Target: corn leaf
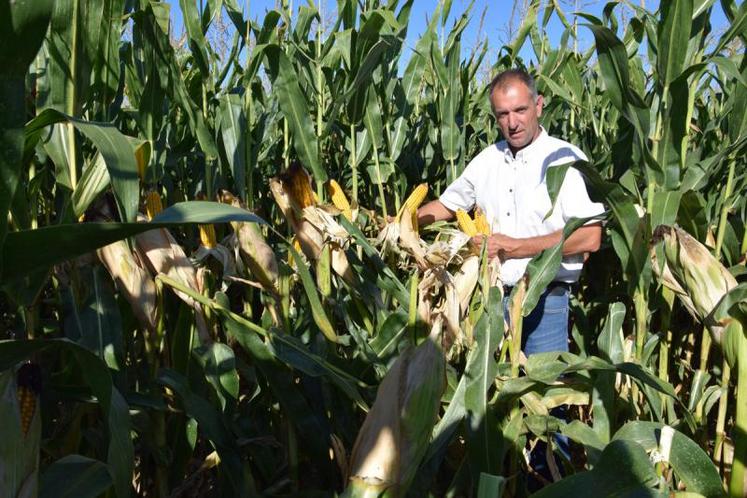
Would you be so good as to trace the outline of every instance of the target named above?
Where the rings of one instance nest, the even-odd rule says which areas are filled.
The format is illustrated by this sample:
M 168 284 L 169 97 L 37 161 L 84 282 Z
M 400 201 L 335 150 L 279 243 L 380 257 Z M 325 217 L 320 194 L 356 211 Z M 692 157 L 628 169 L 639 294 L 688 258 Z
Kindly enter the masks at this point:
M 328 340 L 334 343 L 339 342 L 339 339 L 332 324 L 329 319 L 320 300 L 317 288 L 305 261 L 292 245 L 289 245 L 288 249 L 294 261 L 308 299 L 314 321 L 318 325 L 319 329 Z
M 238 94 L 228 94 L 220 98 L 220 129 L 226 158 L 229 165 L 238 197 L 245 198 L 247 165 L 246 151 L 247 129 L 247 124 L 243 109 L 243 104 L 241 98 Z
M 624 304 L 620 302 L 615 302 L 610 305 L 604 326 L 597 339 L 597 346 L 600 353 L 602 353 L 604 358 L 612 363 L 619 363 L 624 361 L 624 350 L 623 323 L 626 312 Z
M 644 448 L 635 442 L 619 440 L 611 443 L 604 449 L 596 466 L 590 471 L 578 473 L 545 487 L 532 496 L 539 498 L 551 498 L 576 495 L 594 489 L 594 495 L 600 498 L 610 498 L 616 496 L 641 496 L 661 498 L 668 496 L 668 492 L 658 492 L 653 489 L 657 479 L 653 466 L 649 460 Z M 627 462 L 622 467 L 619 462 Z
M 467 429 L 468 451 L 473 478 L 477 480 L 482 472 L 495 473 L 500 471 L 501 463 L 498 459 L 498 441 L 500 437 L 497 431 L 498 426 L 493 409 L 489 403 L 491 395 L 490 391 L 495 379 L 498 365 L 494 358 L 495 353 L 503 336 L 504 321 L 501 290 L 496 287 L 489 290 L 489 298 L 485 313 L 481 316 L 474 330 L 475 345 L 469 357 L 474 357 L 479 366 L 467 376 L 467 382 L 464 392 L 464 405 Z
M 21 162 L 23 147 L 23 122 L 25 114 L 24 100 L 25 92 L 25 75 L 31 62 L 36 55 L 43 41 L 52 14 L 53 2 L 49 0 L 34 2 L 13 2 L 3 1 L 0 5 L 0 66 L 3 70 L 0 74 L 0 249 L 2 249 L 7 230 L 8 213 L 17 188 L 22 166 Z M 2 274 L 3 262 L 0 256 L 0 275 Z
M 301 392 L 298 391 L 298 385 L 294 380 L 293 371 L 278 360 L 265 342 L 255 333 L 245 331 L 241 324 L 228 316 L 224 315 L 223 322 L 230 337 L 234 338 L 249 355 L 264 377 L 272 393 L 276 397 L 295 426 L 300 437 L 310 445 L 314 454 L 318 456 L 320 465 L 328 460 L 328 456 L 330 428 L 325 419 L 316 416 Z
M 202 397 L 198 396 L 192 391 L 186 378 L 173 370 L 161 369 L 156 378 L 156 382 L 171 389 L 178 397 L 183 405 L 185 412 L 196 420 L 199 425 L 200 431 L 205 433 L 214 444 L 220 457 L 220 465 L 225 471 L 232 488 L 236 494 L 245 494 L 245 483 L 243 469 L 235 438 L 217 409 Z
M 722 484 L 715 466 L 707 454 L 701 449 L 699 445 L 679 431 L 669 427 L 665 430 L 665 426 L 661 423 L 641 421 L 633 421 L 626 424 L 616 432 L 613 441 L 627 441 L 634 442 L 640 445 L 647 451 L 660 449 L 665 443 L 669 449 L 669 453 L 664 457 L 674 471 L 675 475 L 685 486 L 688 492 L 697 493 L 708 498 L 715 498 L 723 496 Z M 663 438 L 672 438 L 668 441 L 663 443 Z
M 99 496 L 113 485 L 107 466 L 103 462 L 80 455 L 67 455 L 48 466 L 40 477 L 40 483 L 39 498 L 94 498 Z
M 316 182 L 323 182 L 327 180 L 326 170 L 322 168 L 319 157 L 318 145 L 311 117 L 307 111 L 308 105 L 298 81 L 299 76 L 291 62 L 279 46 L 275 45 L 268 45 L 264 49 L 271 77 L 274 84 L 273 90 L 278 99 L 281 111 L 288 122 L 292 134 L 294 147 L 299 158 L 304 165 L 312 170 Z
M 670 83 L 682 73 L 687 55 L 687 51 L 683 50 L 689 41 L 693 12 L 693 0 L 666 0 L 661 2 L 660 8 L 663 21 L 659 26 L 658 41 L 659 49 L 657 61 L 657 75 L 664 89 L 669 89 Z

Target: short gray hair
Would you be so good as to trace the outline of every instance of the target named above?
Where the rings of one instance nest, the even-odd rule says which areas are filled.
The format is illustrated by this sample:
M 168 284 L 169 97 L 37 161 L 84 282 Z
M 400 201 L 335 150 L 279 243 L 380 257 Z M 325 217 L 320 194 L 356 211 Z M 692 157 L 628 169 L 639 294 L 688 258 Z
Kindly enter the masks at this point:
M 537 100 L 538 94 L 534 78 L 525 70 L 517 68 L 513 68 L 504 71 L 496 75 L 491 81 L 488 88 L 488 94 L 492 110 L 495 113 L 493 106 L 492 96 L 495 89 L 498 88 L 503 89 L 513 82 L 520 82 L 526 85 L 530 92 L 534 101 Z

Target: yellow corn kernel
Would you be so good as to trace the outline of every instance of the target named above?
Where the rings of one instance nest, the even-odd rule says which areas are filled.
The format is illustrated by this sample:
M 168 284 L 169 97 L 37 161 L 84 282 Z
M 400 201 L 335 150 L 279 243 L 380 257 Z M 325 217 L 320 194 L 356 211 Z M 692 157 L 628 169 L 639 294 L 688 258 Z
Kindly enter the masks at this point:
M 463 209 L 457 209 L 457 223 L 459 223 L 459 229 L 471 237 L 477 236 L 477 228 L 475 228 L 475 222 L 470 218 L 468 213 Z
M 293 164 L 286 170 L 283 181 L 286 186 L 293 201 L 302 209 L 317 204 L 314 193 L 311 187 L 311 179 L 308 173 L 298 164 Z
M 407 209 L 411 212 L 415 212 L 422 203 L 426 196 L 428 192 L 428 183 L 420 183 L 412 192 L 405 202 L 403 207 Z
M 331 199 L 334 206 L 337 207 L 348 220 L 352 220 L 352 213 L 349 202 L 345 195 L 343 190 L 339 184 L 335 180 L 331 179 L 326 185 L 327 192 Z
M 163 206 L 160 195 L 154 190 L 150 190 L 146 195 L 146 215 L 149 221 L 153 219 L 156 215 L 163 211 Z
M 41 389 L 41 373 L 39 365 L 31 363 L 26 363 L 20 367 L 17 373 L 17 384 L 16 393 L 18 401 L 20 416 L 21 428 L 24 436 L 28 434 L 35 412 L 37 401 L 37 396 Z
M 294 236 L 291 241 L 292 246 L 298 254 L 303 254 L 303 250 L 301 245 L 298 239 L 298 237 Z M 293 256 L 289 250 L 288 253 L 288 266 L 295 269 L 296 267 L 295 260 Z
M 471 237 L 475 236 L 478 233 L 474 223 L 467 212 L 462 209 L 457 209 L 456 214 L 456 218 L 459 226 L 462 231 L 466 234 Z
M 216 236 L 214 226 L 213 224 L 208 224 L 204 225 L 198 225 L 199 231 L 201 244 L 208 249 L 212 249 L 216 247 Z
M 27 387 L 17 387 L 17 394 L 20 413 L 20 417 L 22 432 L 24 436 L 28 433 L 32 422 L 36 404 L 36 397 L 33 391 Z
M 477 207 L 475 211 L 474 224 L 478 234 L 490 235 L 490 226 L 487 220 L 485 213 Z

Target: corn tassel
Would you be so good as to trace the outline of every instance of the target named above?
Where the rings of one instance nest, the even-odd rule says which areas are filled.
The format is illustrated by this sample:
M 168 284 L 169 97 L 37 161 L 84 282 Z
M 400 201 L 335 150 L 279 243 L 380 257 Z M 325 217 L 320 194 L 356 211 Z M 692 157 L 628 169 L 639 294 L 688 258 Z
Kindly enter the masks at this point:
M 475 236 L 478 232 L 476 228 L 475 224 L 467 212 L 462 209 L 458 209 L 456 212 L 456 218 L 459 226 L 462 231 L 466 234 L 471 237 Z
M 158 214 L 163 211 L 163 206 L 160 195 L 154 190 L 150 190 L 146 195 L 146 213 L 148 221 L 150 221 Z
M 331 179 L 326 185 L 327 191 L 334 206 L 337 207 L 348 220 L 352 220 L 352 211 L 348 200 L 345 195 L 343 190 L 339 184 L 335 180 Z

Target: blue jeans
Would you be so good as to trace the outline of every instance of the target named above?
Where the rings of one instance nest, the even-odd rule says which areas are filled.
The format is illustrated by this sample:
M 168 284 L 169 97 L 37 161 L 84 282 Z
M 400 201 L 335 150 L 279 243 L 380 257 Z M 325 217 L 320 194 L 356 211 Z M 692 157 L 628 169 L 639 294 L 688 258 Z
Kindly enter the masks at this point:
M 523 320 L 522 335 L 522 349 L 527 357 L 536 353 L 549 352 L 568 351 L 568 326 L 569 304 L 569 291 L 566 287 L 560 286 L 545 291 L 541 296 L 532 312 Z M 504 313 L 506 320 L 510 320 L 508 312 L 508 295 L 504 299 Z

